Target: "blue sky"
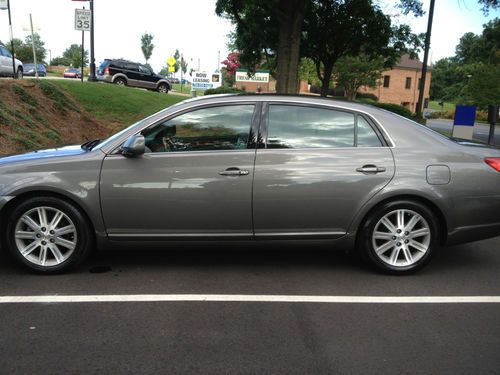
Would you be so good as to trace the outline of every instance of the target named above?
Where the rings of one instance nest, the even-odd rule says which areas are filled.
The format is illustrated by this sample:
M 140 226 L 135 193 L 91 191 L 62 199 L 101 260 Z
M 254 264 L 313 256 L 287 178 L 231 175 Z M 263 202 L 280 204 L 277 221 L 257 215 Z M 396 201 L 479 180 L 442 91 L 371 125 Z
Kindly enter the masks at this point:
M 145 32 L 153 33 L 155 48 L 150 62 L 157 71 L 165 64 L 165 60 L 178 48 L 183 52 L 191 67 L 197 68 L 199 58 L 201 70 L 211 71 L 217 68 L 217 55 L 220 50 L 221 60 L 227 55 L 226 44 L 226 36 L 232 29 L 231 24 L 215 15 L 215 0 L 95 0 L 96 18 L 96 64 L 108 57 L 116 58 L 121 57 L 142 62 L 144 58 L 140 49 L 140 35 Z M 53 57 L 59 56 L 72 43 L 81 44 L 81 33 L 74 30 L 74 9 L 89 3 L 67 0 L 11 0 L 14 31 L 14 37 L 24 39 L 28 33 L 22 27 L 29 24 L 29 12 L 33 15 L 34 23 L 40 27 L 40 33 Z M 454 54 L 455 47 L 460 37 L 466 32 L 481 33 L 482 25 L 489 20 L 500 16 L 499 11 L 493 12 L 487 17 L 483 15 L 477 2 L 473 0 L 437 0 L 436 5 L 431 45 L 431 61 Z M 409 17 L 393 17 L 396 21 L 409 23 L 415 32 L 426 32 L 427 15 L 421 18 Z M 9 38 L 7 11 L 0 11 L 0 40 L 6 42 Z M 385 0 L 380 2 L 390 10 L 390 4 L 394 0 Z M 429 1 L 425 0 L 424 9 L 428 9 Z M 88 46 L 89 37 L 87 33 L 86 42 Z

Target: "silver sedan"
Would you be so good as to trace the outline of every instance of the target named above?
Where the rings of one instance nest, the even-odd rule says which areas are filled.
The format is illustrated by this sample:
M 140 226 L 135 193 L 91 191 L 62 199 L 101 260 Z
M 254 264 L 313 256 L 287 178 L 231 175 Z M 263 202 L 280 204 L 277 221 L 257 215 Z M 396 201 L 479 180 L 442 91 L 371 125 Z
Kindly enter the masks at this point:
M 35 271 L 45 273 L 61 272 L 80 263 L 92 249 L 140 241 L 144 243 L 182 241 L 249 241 L 268 244 L 283 241 L 321 241 L 337 248 L 356 250 L 367 260 L 383 271 L 395 274 L 410 273 L 426 265 L 439 246 L 466 242 L 500 235 L 500 150 L 475 143 L 450 139 L 390 112 L 359 104 L 308 97 L 257 96 L 214 96 L 185 101 L 157 113 L 102 141 L 91 141 L 81 145 L 0 158 L 0 214 L 3 246 L 22 264 Z

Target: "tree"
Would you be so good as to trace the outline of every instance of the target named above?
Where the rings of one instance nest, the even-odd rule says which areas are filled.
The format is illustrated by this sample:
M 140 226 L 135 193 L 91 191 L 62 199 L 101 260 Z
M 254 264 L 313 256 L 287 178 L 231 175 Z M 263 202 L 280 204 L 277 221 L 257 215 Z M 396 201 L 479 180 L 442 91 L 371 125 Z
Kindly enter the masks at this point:
M 152 34 L 144 33 L 141 37 L 141 48 L 147 64 L 152 54 L 154 47 L 153 40 L 154 36 Z
M 469 104 L 476 105 L 481 109 L 486 109 L 488 105 L 500 103 L 500 65 L 483 65 L 470 79 L 467 85 L 467 94 L 463 98 L 463 102 Z
M 309 0 L 216 0 L 216 13 L 231 20 L 236 27 L 234 47 L 241 52 L 240 60 L 250 71 L 254 70 L 266 59 L 275 58 L 278 69 L 276 70 L 277 86 L 277 93 L 298 93 L 298 71 L 300 55 L 300 47 L 302 32 L 302 25 Z
M 15 38 L 13 39 L 14 45 L 14 53 L 16 57 L 20 60 L 24 62 L 34 62 L 32 42 L 32 36 L 30 35 L 25 38 L 24 43 L 22 40 Z M 44 61 L 46 54 L 45 43 L 41 39 L 39 33 L 34 33 L 34 39 L 35 49 L 37 57 L 37 61 L 40 62 Z M 12 54 L 11 46 L 10 42 L 6 46 Z
M 187 73 L 188 68 L 188 64 L 187 62 L 181 54 L 180 66 L 181 70 L 184 75 Z
M 241 54 L 238 52 L 232 52 L 228 54 L 227 58 L 220 63 L 225 66 L 222 69 L 225 84 L 232 87 L 235 81 L 236 70 L 241 67 L 241 63 L 239 59 Z
M 334 76 L 337 83 L 344 88 L 346 98 L 351 101 L 356 99 L 357 92 L 361 86 L 375 87 L 378 80 L 381 76 L 382 71 L 385 70 L 385 59 L 381 56 L 373 58 L 363 54 L 361 54 L 355 57 L 351 56 L 345 56 L 339 59 L 334 69 Z
M 174 54 L 173 57 L 175 58 L 176 62 L 174 65 L 174 72 L 177 73 L 180 69 L 180 53 L 178 49 L 176 49 Z
M 61 62 L 65 65 L 70 65 L 79 69 L 82 65 L 82 46 L 77 44 L 72 44 L 63 52 L 62 59 L 58 61 L 58 58 L 54 59 L 57 62 Z M 88 52 L 86 49 L 84 52 L 84 66 L 88 65 L 89 60 L 88 56 Z

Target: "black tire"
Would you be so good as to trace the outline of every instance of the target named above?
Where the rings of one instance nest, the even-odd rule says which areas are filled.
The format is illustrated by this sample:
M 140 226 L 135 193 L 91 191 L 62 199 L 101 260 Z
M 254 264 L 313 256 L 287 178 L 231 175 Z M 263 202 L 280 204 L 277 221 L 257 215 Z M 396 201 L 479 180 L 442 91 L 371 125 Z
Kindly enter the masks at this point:
M 122 78 L 123 77 L 119 77 L 117 78 L 112 82 L 115 84 L 122 86 L 126 86 L 127 84 L 127 83 L 126 79 Z
M 358 251 L 363 259 L 368 261 L 380 270 L 386 273 L 396 275 L 405 275 L 413 273 L 425 266 L 433 256 L 439 243 L 439 223 L 434 213 L 425 205 L 414 201 L 400 200 L 386 203 L 378 207 L 368 215 L 361 227 L 358 239 Z M 397 212 L 403 212 L 402 216 L 409 220 L 404 222 L 409 225 L 412 217 L 418 218 L 418 214 L 423 220 L 418 221 L 414 228 L 409 231 L 397 229 Z M 396 230 L 395 234 L 381 221 L 384 217 L 389 219 Z M 375 232 L 376 228 L 378 236 L 381 232 L 388 235 L 392 238 L 376 239 Z M 382 253 L 377 253 L 375 246 L 381 251 L 387 243 L 390 247 Z M 429 234 L 412 237 L 412 233 L 420 232 Z M 419 242 L 421 249 L 414 247 Z M 392 260 L 395 264 L 390 264 Z
M 161 83 L 160 85 L 159 83 L 157 90 L 158 92 L 167 94 L 169 90 L 169 86 L 167 84 L 163 83 Z
M 16 261 L 34 272 L 46 274 L 61 273 L 77 266 L 89 255 L 94 246 L 94 235 L 89 222 L 78 208 L 64 200 L 53 197 L 34 197 L 23 201 L 14 208 L 8 218 L 8 222 L 4 232 L 4 244 Z M 16 227 L 26 225 L 20 222 L 21 217 L 37 209 L 42 208 L 47 211 L 47 228 L 40 226 L 40 231 L 36 231 L 27 226 L 23 230 L 28 231 L 32 237 L 34 232 L 38 238 L 43 234 L 43 238 L 16 240 Z M 58 254 L 63 255 L 60 262 L 56 258 L 55 253 L 49 249 L 45 250 L 47 265 L 36 264 L 33 258 L 41 257 L 42 247 L 35 247 L 36 250 L 25 256 L 21 254 L 21 250 L 18 245 L 19 241 L 28 247 L 33 242 L 45 240 L 48 246 L 54 246 L 49 243 L 49 237 L 51 242 L 55 242 L 55 248 L 60 250 Z M 60 225 L 73 225 L 74 230 L 69 234 L 49 236 L 50 223 L 55 217 L 50 214 L 58 212 L 66 215 L 59 221 Z M 73 236 L 68 239 L 74 242 L 74 249 L 70 250 L 62 245 L 56 243 L 61 239 L 65 240 L 64 236 Z M 53 228 L 57 231 L 57 225 Z

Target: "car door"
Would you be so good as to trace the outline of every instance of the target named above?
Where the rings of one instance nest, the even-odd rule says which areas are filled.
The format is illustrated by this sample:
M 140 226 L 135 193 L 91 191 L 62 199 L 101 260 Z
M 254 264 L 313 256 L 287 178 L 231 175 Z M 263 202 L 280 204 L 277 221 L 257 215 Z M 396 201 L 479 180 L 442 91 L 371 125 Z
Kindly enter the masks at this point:
M 394 163 L 392 153 L 383 137 L 367 116 L 353 112 L 329 107 L 306 105 L 290 105 L 279 103 L 270 103 L 264 106 L 262 127 L 260 136 L 266 141 L 265 147 L 257 150 L 253 195 L 254 228 L 256 238 L 300 236 L 314 238 L 335 238 L 344 235 L 358 210 L 390 181 L 394 174 Z
M 140 87 L 149 88 L 147 89 L 152 89 L 156 88 L 156 82 L 159 80 L 153 75 L 152 71 L 145 66 L 141 65 L 139 65 L 139 83 Z
M 146 152 L 142 157 L 129 158 L 119 154 L 106 155 L 103 163 L 100 187 L 102 210 L 108 235 L 112 239 L 150 238 L 157 239 L 186 238 L 190 239 L 209 238 L 253 238 L 251 201 L 252 181 L 255 158 L 255 145 L 252 127 L 258 119 L 258 106 L 253 101 L 239 104 L 197 107 L 172 118 L 167 118 L 146 128 L 142 132 L 146 140 Z
M 12 69 L 12 59 L 8 56 L 10 55 L 6 49 L 2 46 L 0 46 L 0 73 L 3 74 L 7 74 L 11 73 Z

